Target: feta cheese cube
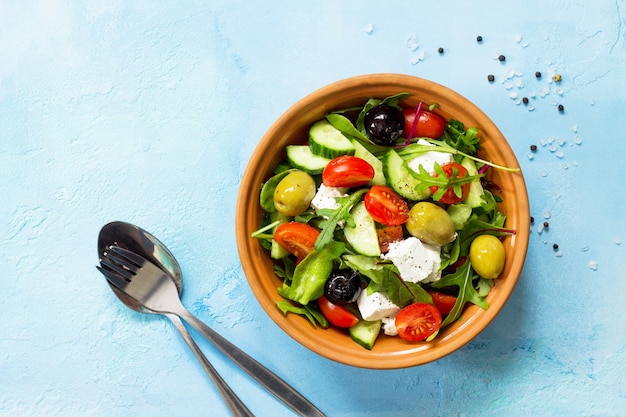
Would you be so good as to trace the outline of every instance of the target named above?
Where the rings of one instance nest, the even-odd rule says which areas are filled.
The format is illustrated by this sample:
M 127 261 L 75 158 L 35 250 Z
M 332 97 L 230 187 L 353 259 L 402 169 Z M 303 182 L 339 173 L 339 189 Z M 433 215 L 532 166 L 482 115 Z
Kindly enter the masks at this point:
M 453 162 L 453 158 L 452 154 L 441 152 L 435 151 L 431 151 L 420 155 L 413 159 L 408 161 L 408 165 L 414 172 L 419 172 L 419 166 L 422 165 L 426 171 L 430 173 L 434 172 L 435 161 L 440 164 L 438 165 L 443 165 L 450 162 Z M 418 144 L 423 145 L 435 146 L 423 139 L 419 139 L 417 142 Z
M 397 336 L 398 332 L 395 323 L 395 319 L 396 315 L 395 315 L 391 317 L 386 317 L 381 319 L 384 333 L 385 334 L 389 336 Z
M 336 202 L 335 197 L 344 197 L 348 194 L 345 193 L 345 188 L 332 187 L 328 187 L 323 184 L 321 184 L 311 202 L 311 207 L 316 210 L 323 209 L 334 209 L 339 208 L 340 204 Z
M 427 283 L 435 281 L 441 278 L 441 273 L 440 268 L 441 264 L 440 247 L 424 243 L 415 237 L 411 237 L 397 242 L 390 243 L 388 252 L 381 258 L 389 260 L 398 268 L 401 278 L 408 282 L 419 283 L 417 282 Z
M 374 292 L 368 295 L 368 291 L 363 289 L 357 300 L 357 305 L 364 320 L 373 321 L 394 315 L 400 310 L 400 307 L 396 305 L 388 298 L 386 294 L 378 292 Z

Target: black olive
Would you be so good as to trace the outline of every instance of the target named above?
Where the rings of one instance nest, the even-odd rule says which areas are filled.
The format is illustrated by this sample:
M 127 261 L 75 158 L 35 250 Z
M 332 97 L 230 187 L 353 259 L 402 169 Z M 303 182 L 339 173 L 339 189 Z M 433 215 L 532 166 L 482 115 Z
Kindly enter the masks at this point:
M 324 294 L 331 303 L 338 305 L 345 305 L 353 302 L 357 299 L 361 289 L 361 282 L 360 275 L 358 272 L 350 270 L 337 270 L 332 273 L 325 283 Z
M 365 128 L 368 136 L 372 142 L 382 146 L 394 146 L 399 144 L 404 128 L 405 120 L 404 116 L 400 110 L 394 107 L 385 104 L 381 104 L 372 108 L 365 114 L 364 121 Z

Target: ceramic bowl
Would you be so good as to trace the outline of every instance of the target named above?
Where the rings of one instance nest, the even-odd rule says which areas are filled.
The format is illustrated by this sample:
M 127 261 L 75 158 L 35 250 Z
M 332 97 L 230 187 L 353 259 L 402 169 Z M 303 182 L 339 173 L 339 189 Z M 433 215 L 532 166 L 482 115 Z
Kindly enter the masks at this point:
M 282 282 L 274 273 L 269 254 L 250 233 L 258 229 L 263 215 L 258 201 L 261 185 L 270 177 L 275 166 L 285 159 L 284 146 L 291 144 L 301 144 L 306 141 L 309 127 L 329 111 L 363 105 L 370 97 L 381 98 L 406 91 L 412 95 L 405 103 L 416 108 L 420 100 L 427 104 L 438 103 L 437 112 L 447 120 L 451 118 L 461 121 L 466 127 L 477 126 L 481 140 L 480 157 L 508 167 L 519 167 L 518 161 L 504 136 L 496 126 L 479 108 L 457 93 L 437 83 L 412 76 L 396 74 L 373 74 L 353 77 L 330 84 L 310 94 L 294 104 L 269 128 L 252 154 L 242 179 L 238 196 L 236 215 L 236 236 L 241 263 L 251 289 L 264 310 L 277 325 L 295 340 L 317 354 L 337 362 L 362 368 L 387 369 L 411 367 L 435 361 L 461 348 L 477 336 L 498 314 L 509 298 L 521 273 L 527 251 L 530 229 L 529 203 L 522 171 L 513 173 L 494 169 L 489 170 L 489 179 L 501 187 L 503 200 L 499 207 L 507 216 L 506 227 L 516 230 L 516 234 L 504 239 L 506 266 L 486 299 L 490 306 L 486 311 L 472 304 L 467 305 L 460 320 L 442 330 L 434 340 L 429 342 L 407 342 L 399 338 L 381 334 L 372 350 L 365 349 L 352 340 L 345 329 L 313 327 L 307 319 L 294 314 L 284 315 L 276 306 L 276 302 L 282 299 L 276 291 Z

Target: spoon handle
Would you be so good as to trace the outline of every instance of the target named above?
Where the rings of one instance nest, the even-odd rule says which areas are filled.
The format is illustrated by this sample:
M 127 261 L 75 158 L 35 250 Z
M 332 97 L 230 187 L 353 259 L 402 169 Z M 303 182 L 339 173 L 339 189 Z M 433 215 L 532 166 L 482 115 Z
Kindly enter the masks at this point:
M 227 406 L 235 417 L 254 417 L 254 415 L 241 400 L 214 368 L 195 342 L 183 324 L 179 316 L 172 313 L 164 313 L 170 320 L 178 331 L 198 360 L 222 396 Z
M 298 415 L 308 417 L 325 417 L 325 415 L 301 394 L 279 377 L 260 363 L 241 350 L 185 309 L 181 306 L 180 316 L 241 368 L 245 371 L 269 392 L 286 405 L 295 411 Z

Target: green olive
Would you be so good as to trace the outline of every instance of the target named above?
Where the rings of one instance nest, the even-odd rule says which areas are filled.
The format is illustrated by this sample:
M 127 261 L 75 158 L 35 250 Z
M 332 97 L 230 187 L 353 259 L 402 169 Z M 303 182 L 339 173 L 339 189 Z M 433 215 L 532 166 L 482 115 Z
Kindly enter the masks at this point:
M 316 192 L 316 185 L 314 179 L 307 173 L 303 171 L 295 171 L 290 173 L 277 184 L 274 194 L 274 206 L 279 213 L 289 216 L 296 216 L 307 210 Z
M 490 235 L 480 235 L 472 241 L 470 248 L 469 257 L 473 269 L 482 277 L 488 279 L 495 279 L 500 275 L 504 267 L 505 261 L 505 251 L 504 246 L 500 240 L 496 236 Z
M 418 238 L 425 243 L 440 246 L 452 242 L 455 238 L 455 226 L 449 214 L 441 207 L 433 203 L 427 202 L 419 202 L 412 207 L 409 213 L 409 219 L 406 224 L 406 228 L 410 234 Z

